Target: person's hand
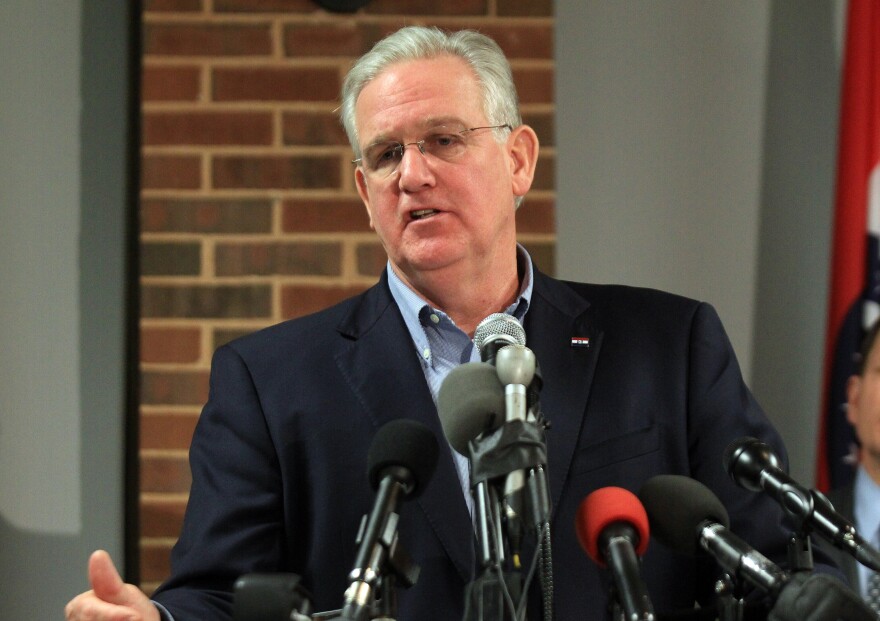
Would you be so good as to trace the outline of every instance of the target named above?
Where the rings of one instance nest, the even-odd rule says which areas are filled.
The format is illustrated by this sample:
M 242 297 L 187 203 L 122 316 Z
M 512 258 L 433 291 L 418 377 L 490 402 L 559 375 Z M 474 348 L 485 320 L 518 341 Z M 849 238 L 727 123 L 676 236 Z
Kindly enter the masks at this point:
M 135 586 L 123 582 L 108 553 L 101 549 L 92 554 L 89 560 L 88 571 L 89 579 L 92 589 L 73 598 L 65 607 L 65 616 L 68 621 L 161 621 L 156 606 Z

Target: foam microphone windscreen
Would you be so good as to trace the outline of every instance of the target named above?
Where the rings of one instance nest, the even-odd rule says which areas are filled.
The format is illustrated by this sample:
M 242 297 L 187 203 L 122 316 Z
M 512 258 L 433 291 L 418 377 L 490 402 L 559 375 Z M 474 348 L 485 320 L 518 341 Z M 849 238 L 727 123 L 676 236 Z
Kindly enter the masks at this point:
M 497 429 L 505 420 L 505 401 L 504 388 L 499 379 L 495 366 L 482 362 L 464 363 L 452 370 L 445 379 L 438 393 L 438 412 L 444 433 L 451 446 L 460 454 L 468 456 L 468 442 L 486 431 Z
M 654 536 L 660 541 L 675 550 L 694 557 L 699 549 L 699 526 L 707 519 L 729 528 L 729 517 L 722 503 L 709 488 L 692 478 L 680 475 L 658 475 L 648 480 L 639 491 L 638 495 L 648 515 Z
M 424 425 L 416 421 L 404 419 L 396 419 L 387 423 L 378 430 L 368 451 L 368 475 L 371 486 L 377 490 L 386 469 L 394 466 L 403 467 L 411 473 L 413 480 L 409 496 L 414 497 L 419 495 L 433 474 L 438 456 L 438 443 L 432 431 Z
M 647 549 L 650 529 L 648 516 L 638 497 L 628 490 L 618 487 L 604 487 L 589 494 L 580 504 L 576 518 L 575 528 L 579 542 L 591 559 L 602 567 L 606 567 L 606 560 L 600 546 L 600 540 L 603 532 L 609 526 L 615 523 L 624 523 L 634 528 L 638 536 L 638 541 L 632 542 L 638 556 L 642 556 Z

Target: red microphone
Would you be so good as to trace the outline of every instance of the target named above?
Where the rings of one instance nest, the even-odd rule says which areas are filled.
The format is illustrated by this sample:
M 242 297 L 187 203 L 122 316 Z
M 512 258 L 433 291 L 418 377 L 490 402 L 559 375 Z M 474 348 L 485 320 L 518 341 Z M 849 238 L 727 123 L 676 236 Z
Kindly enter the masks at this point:
M 654 611 L 639 569 L 639 558 L 647 549 L 649 538 L 649 523 L 647 513 L 636 495 L 625 489 L 617 487 L 606 487 L 593 491 L 580 504 L 575 524 L 578 540 L 591 559 L 601 567 L 610 569 L 614 587 L 612 594 L 615 603 L 623 609 L 625 621 L 654 621 Z

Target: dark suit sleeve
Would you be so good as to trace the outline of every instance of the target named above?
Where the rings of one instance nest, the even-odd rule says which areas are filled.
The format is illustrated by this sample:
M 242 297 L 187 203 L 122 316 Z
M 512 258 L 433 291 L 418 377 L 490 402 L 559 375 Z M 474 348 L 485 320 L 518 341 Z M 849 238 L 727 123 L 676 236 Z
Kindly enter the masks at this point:
M 715 310 L 703 303 L 695 314 L 690 342 L 688 438 L 692 476 L 708 485 L 722 500 L 731 518 L 730 530 L 779 564 L 787 565 L 787 544 L 795 526 L 775 501 L 765 493 L 743 490 L 732 481 L 722 464 L 722 457 L 728 444 L 744 436 L 756 437 L 770 445 L 781 460 L 783 469 L 788 469 L 788 457 L 781 438 L 744 383 L 731 346 Z M 820 571 L 837 573 L 833 561 L 819 550 L 814 559 Z
M 779 532 L 785 532 L 782 521 L 782 512 L 773 500 L 764 495 L 741 489 L 731 480 L 723 466 L 722 457 L 726 448 L 731 442 L 746 436 L 756 437 L 770 445 L 787 469 L 787 454 L 781 438 L 745 384 L 731 345 L 716 312 L 708 304 L 700 304 L 694 316 L 689 343 L 687 427 L 689 462 L 692 476 L 708 485 L 720 498 L 731 516 L 731 528 L 755 547 L 778 548 L 780 543 Z
M 172 578 L 157 590 L 153 598 L 167 608 L 177 621 L 231 618 L 233 582 L 242 574 L 255 571 L 282 571 L 283 523 L 279 465 L 250 373 L 241 357 L 229 346 L 217 350 L 212 364 L 209 399 L 200 417 L 190 451 L 192 485 L 182 534 L 172 553 Z

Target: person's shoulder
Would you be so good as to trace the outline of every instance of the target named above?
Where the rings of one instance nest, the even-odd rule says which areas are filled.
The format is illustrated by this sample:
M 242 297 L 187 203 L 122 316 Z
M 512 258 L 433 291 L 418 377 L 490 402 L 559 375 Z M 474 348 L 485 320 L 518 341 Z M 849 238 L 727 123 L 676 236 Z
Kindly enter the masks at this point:
M 326 346 L 328 340 L 338 333 L 347 320 L 360 312 L 365 300 L 376 287 L 372 288 L 347 298 L 321 310 L 281 322 L 238 337 L 228 342 L 226 346 L 245 356 L 252 353 L 263 355 L 267 352 L 276 351 L 290 352 L 292 347 L 296 352 Z
M 545 276 L 549 288 L 564 288 L 584 300 L 594 309 L 627 309 L 638 312 L 653 313 L 661 311 L 694 312 L 706 303 L 686 296 L 658 289 L 620 284 L 598 284 L 556 279 Z

